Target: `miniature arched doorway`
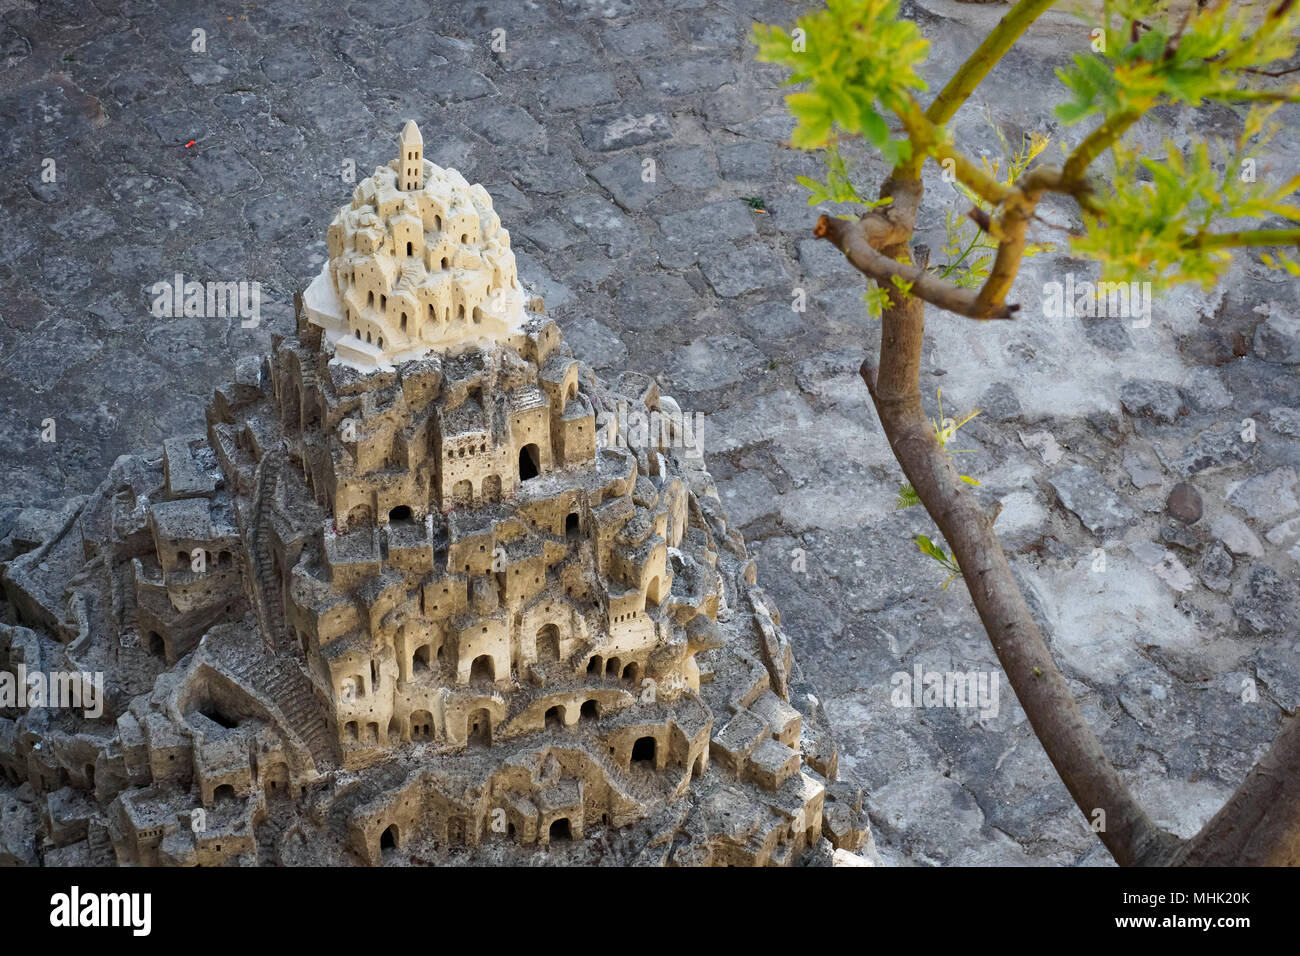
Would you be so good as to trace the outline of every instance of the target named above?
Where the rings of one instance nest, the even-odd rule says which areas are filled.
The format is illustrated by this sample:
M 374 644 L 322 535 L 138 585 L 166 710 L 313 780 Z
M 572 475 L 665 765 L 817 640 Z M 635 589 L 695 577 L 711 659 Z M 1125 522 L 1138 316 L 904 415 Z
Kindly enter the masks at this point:
M 398 848 L 400 839 L 400 833 L 397 826 L 394 824 L 386 828 L 381 835 L 380 844 L 381 852 L 388 850 L 394 850 Z
M 433 718 L 431 713 L 425 709 L 413 712 L 410 716 L 410 740 L 426 740 L 432 737 Z
M 471 746 L 478 746 L 487 747 L 491 745 L 491 737 L 492 733 L 490 713 L 484 708 L 471 713 L 467 720 L 467 743 Z
M 654 737 L 647 736 L 636 739 L 631 754 L 631 766 L 635 768 L 639 766 L 646 769 L 654 769 L 656 757 L 656 741 Z
M 400 523 L 409 524 L 414 522 L 412 509 L 408 506 L 404 505 L 400 505 L 391 509 L 389 513 L 389 524 Z
M 147 649 L 149 654 L 154 656 L 161 657 L 165 657 L 165 645 L 163 639 L 159 633 L 155 631 L 149 631 L 147 635 Z
M 572 840 L 572 830 L 570 822 L 568 818 L 558 818 L 551 823 L 549 829 L 549 838 L 550 842 L 563 841 L 568 841 Z
M 289 773 L 287 763 L 278 760 L 267 772 L 264 781 L 264 790 L 267 796 L 278 799 L 290 797 L 289 784 Z
M 500 476 L 496 475 L 489 475 L 483 479 L 481 493 L 485 502 L 495 502 L 501 500 L 502 484 Z
M 526 481 L 536 477 L 540 474 L 540 466 L 539 447 L 534 443 L 530 443 L 521 447 L 518 460 L 520 481 Z
M 495 681 L 495 662 L 491 655 L 484 654 L 475 658 L 471 664 L 470 681 L 482 680 Z
M 473 494 L 473 486 L 470 480 L 467 479 L 456 482 L 453 487 L 452 497 L 455 504 L 460 505 L 466 505 L 471 502 Z
M 565 725 L 565 708 L 561 705 L 556 705 L 549 708 L 545 713 L 544 723 L 547 730 L 561 730 Z
M 599 706 L 596 700 L 590 699 L 582 704 L 580 710 L 580 720 L 595 720 L 599 718 Z
M 371 508 L 366 504 L 358 504 L 351 509 L 348 513 L 346 521 L 346 525 L 349 530 L 370 524 L 373 521 Z
M 539 661 L 558 661 L 560 657 L 560 635 L 558 626 L 553 623 L 548 623 L 537 632 L 536 639 L 536 656 Z
M 567 538 L 576 538 L 580 536 L 580 518 L 576 511 L 568 514 L 565 521 L 565 533 Z
M 646 596 L 647 604 L 657 606 L 661 603 L 661 584 L 659 575 L 655 575 L 650 580 L 647 586 Z

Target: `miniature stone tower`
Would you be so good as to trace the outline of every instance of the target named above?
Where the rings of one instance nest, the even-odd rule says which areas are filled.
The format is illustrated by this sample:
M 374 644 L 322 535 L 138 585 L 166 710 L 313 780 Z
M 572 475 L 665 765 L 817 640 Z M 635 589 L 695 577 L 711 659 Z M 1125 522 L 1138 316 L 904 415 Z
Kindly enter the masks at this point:
M 415 122 L 411 120 L 404 125 L 400 138 L 400 151 L 399 162 L 402 166 L 401 191 L 418 191 L 423 186 L 423 143 L 421 134 Z

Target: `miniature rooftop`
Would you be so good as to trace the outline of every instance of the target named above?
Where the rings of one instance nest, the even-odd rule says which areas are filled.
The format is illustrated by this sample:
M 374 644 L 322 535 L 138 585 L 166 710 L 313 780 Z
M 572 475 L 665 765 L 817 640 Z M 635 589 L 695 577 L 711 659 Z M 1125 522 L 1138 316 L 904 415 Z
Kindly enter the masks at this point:
M 508 231 L 502 228 L 489 195 L 480 184 L 470 185 L 458 171 L 437 166 L 423 158 L 423 137 L 414 121 L 408 121 L 399 135 L 399 156 L 357 185 L 350 204 L 340 209 L 327 231 L 328 260 L 303 295 L 309 321 L 323 329 L 322 347 L 335 353 L 333 360 L 364 372 L 388 368 L 434 351 L 455 352 L 476 344 L 500 342 L 519 332 L 524 319 L 524 295 L 519 283 Z

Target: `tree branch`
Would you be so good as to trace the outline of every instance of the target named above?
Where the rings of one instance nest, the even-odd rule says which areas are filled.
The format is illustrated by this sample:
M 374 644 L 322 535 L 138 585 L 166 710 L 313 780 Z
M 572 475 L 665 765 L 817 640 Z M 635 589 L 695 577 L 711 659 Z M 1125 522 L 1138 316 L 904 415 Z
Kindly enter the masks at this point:
M 999 210 L 994 224 L 999 240 L 996 256 L 988 277 L 978 294 L 976 303 L 977 317 L 983 318 L 1002 309 L 1019 270 L 1026 244 L 1028 226 L 1043 193 L 1051 188 L 1060 186 L 1062 177 L 1061 170 L 1044 166 L 1026 172 L 1018 180 Z
M 933 156 L 942 163 L 946 161 L 952 163 L 952 172 L 955 177 L 987 202 L 995 205 L 1007 197 L 1008 189 L 954 147 L 941 127 L 930 121 L 914 98 L 909 95 L 901 98 L 893 106 L 912 144 L 913 158 L 919 160 L 915 168 L 919 173 L 920 164 L 926 156 Z
M 1187 238 L 1183 243 L 1184 247 L 1205 249 L 1226 248 L 1267 245 L 1272 246 L 1300 245 L 1300 229 L 1262 229 L 1220 233 L 1201 233 Z
M 1293 715 L 1267 752 L 1251 770 L 1233 795 L 1210 821 L 1173 856 L 1172 865 L 1191 866 L 1259 865 L 1280 866 L 1300 866 L 1300 771 L 1300 715 Z
M 1068 157 L 1063 169 L 1062 182 L 1066 188 L 1071 188 L 1076 184 L 1081 182 L 1088 169 L 1098 156 L 1108 148 L 1129 128 L 1137 121 L 1141 114 L 1136 111 L 1126 111 L 1108 119 L 1084 139 Z
M 1000 21 L 956 72 L 926 111 L 926 118 L 934 125 L 941 126 L 947 123 L 983 80 L 1037 18 L 1055 4 L 1055 0 L 1020 0 Z
M 850 263 L 866 276 L 876 281 L 887 291 L 896 289 L 893 283 L 894 276 L 911 284 L 910 294 L 950 312 L 972 318 L 1011 319 L 1019 306 L 1003 306 L 986 315 L 980 315 L 976 293 L 947 282 L 909 262 L 900 262 L 876 250 L 868 240 L 867 233 L 860 220 L 842 220 L 822 215 L 814 229 L 814 235 L 829 241 L 842 251 Z
M 1205 95 L 1205 99 L 1226 102 L 1268 102 L 1289 103 L 1300 102 L 1300 90 L 1282 91 L 1248 90 L 1235 90 L 1222 93 L 1213 93 Z

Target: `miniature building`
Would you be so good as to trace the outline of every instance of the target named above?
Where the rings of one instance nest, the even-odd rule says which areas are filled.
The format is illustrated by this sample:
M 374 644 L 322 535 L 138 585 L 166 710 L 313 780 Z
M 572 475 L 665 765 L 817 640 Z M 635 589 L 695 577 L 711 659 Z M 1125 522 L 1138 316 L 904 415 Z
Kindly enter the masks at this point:
M 0 764 L 10 784 L 48 795 L 48 829 L 68 846 L 84 840 L 88 857 L 138 864 L 383 862 L 395 852 L 433 862 L 463 848 L 525 854 L 563 843 L 579 862 L 585 839 L 606 828 L 628 829 L 629 862 L 775 865 L 834 848 L 856 850 L 868 836 L 859 793 L 836 781 L 835 750 L 815 701 L 802 687 L 780 624 L 699 460 L 677 455 L 673 431 L 626 443 L 613 409 L 670 414 L 677 406 L 635 374 L 612 389 L 572 356 L 553 322 L 527 304 L 508 239 L 483 188 L 424 160 L 420 130 L 406 123 L 396 160 L 362 182 L 328 228 L 329 260 L 299 301 L 297 336 L 277 339 L 269 359 L 242 364 L 208 409 L 206 436 L 167 441 L 159 458 L 121 458 L 105 483 L 59 534 L 4 566 L 4 589 L 21 627 L 0 626 L 0 668 L 39 657 L 109 674 L 110 701 L 99 723 L 33 713 L 0 715 Z M 823 803 L 836 804 L 836 828 L 823 838 Z M 684 806 L 666 839 L 662 810 Z

